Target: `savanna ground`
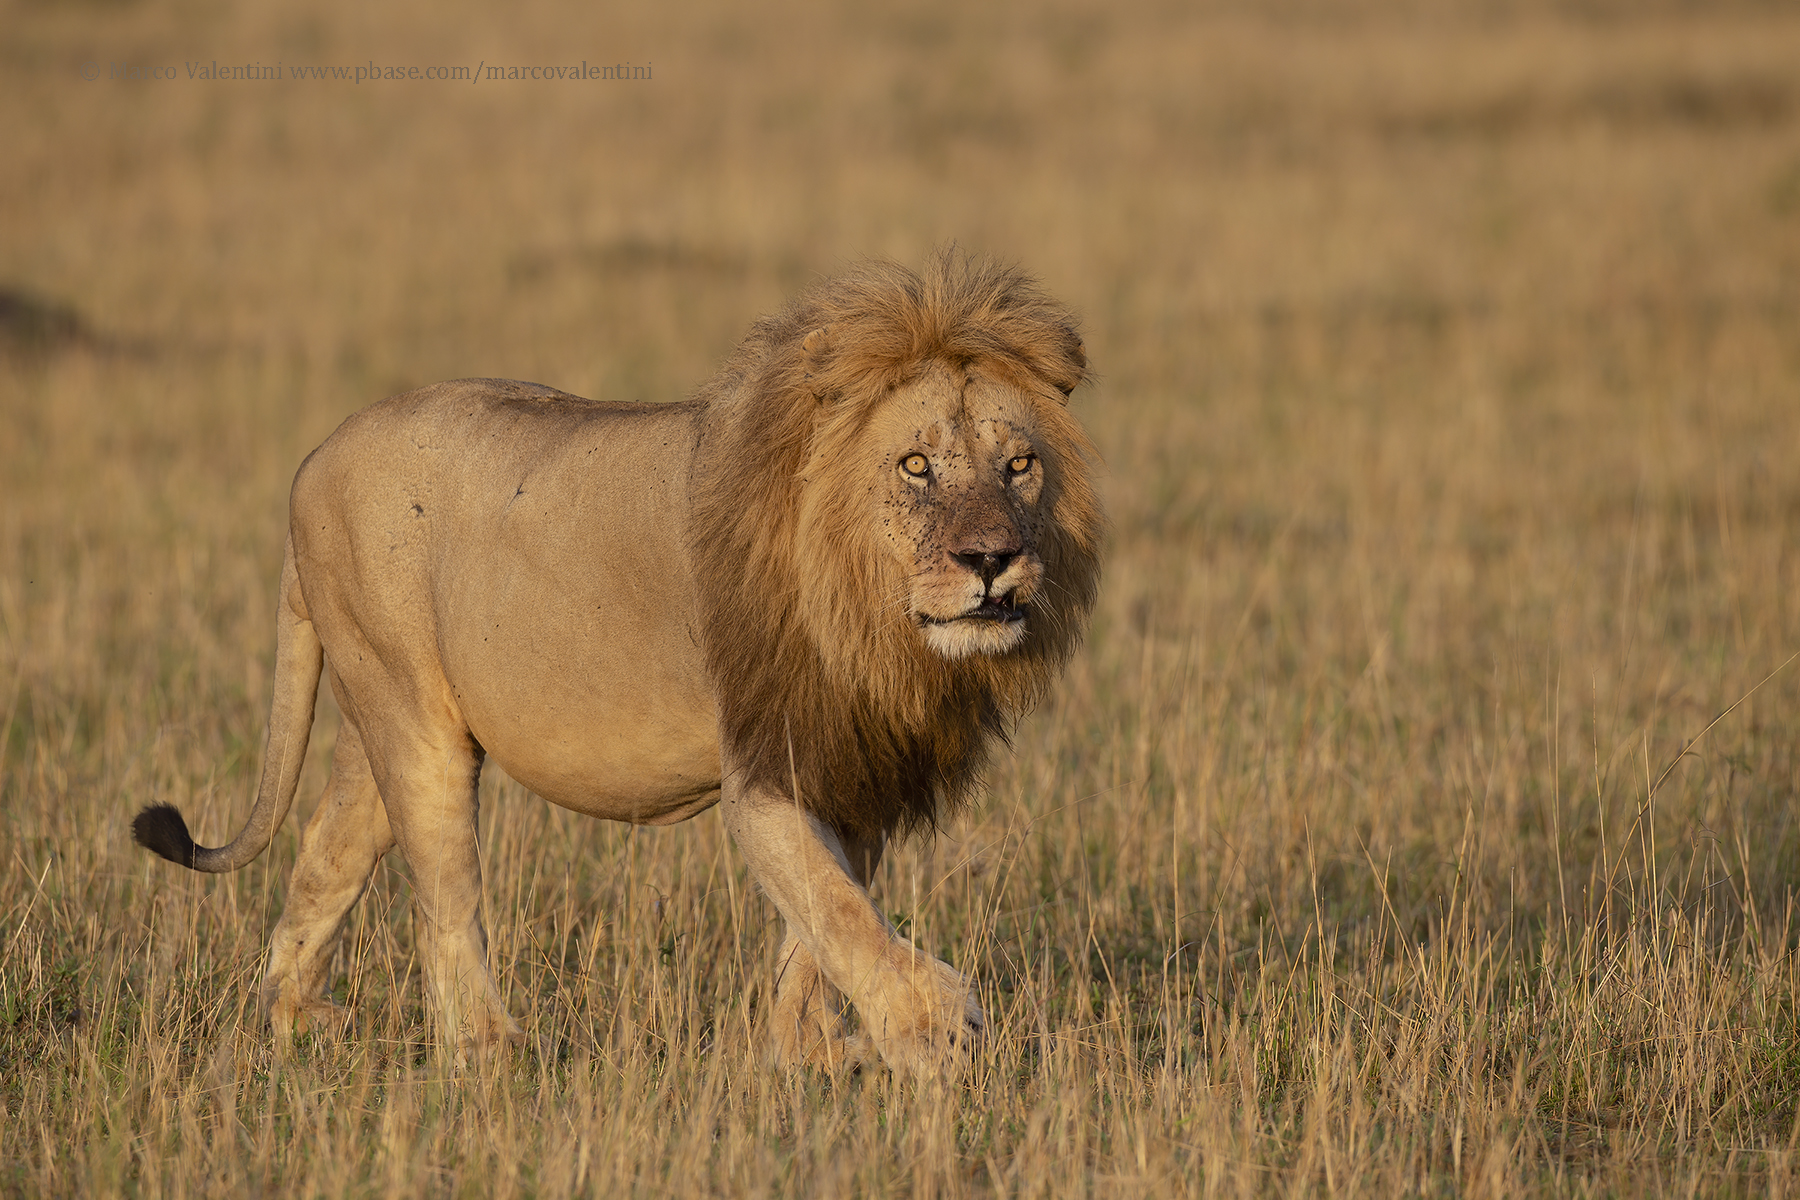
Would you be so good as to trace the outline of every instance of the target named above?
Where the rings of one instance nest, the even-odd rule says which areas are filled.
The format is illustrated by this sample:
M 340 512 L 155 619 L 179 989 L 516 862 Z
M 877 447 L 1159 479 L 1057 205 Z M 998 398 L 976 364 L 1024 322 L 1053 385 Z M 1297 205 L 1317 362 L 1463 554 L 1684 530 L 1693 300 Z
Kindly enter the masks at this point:
M 643 14 L 329 1 L 291 12 L 191 3 L 5 4 L 0 73 L 7 159 L 0 204 L 0 1191 L 13 1195 L 507 1195 L 1784 1194 L 1800 1173 L 1800 662 L 1800 512 L 1800 14 L 1782 4 L 1171 4 L 1019 13 L 940 3 L 881 18 L 848 7 L 663 5 Z M 883 867 L 880 897 L 915 938 L 977 975 L 993 1032 L 956 1086 L 770 1072 L 758 1036 L 777 930 L 715 818 L 639 831 L 563 814 L 491 771 L 482 788 L 493 958 L 530 1044 L 502 1068 L 450 1078 L 426 1045 L 404 868 L 390 861 L 353 919 L 336 991 L 360 1015 L 353 1036 L 275 1051 L 253 1008 L 259 964 L 296 847 L 295 823 L 236 877 L 189 876 L 130 846 L 128 815 L 173 800 L 217 843 L 246 813 L 263 735 L 286 486 L 297 463 L 347 412 L 393 391 L 454 375 L 512 375 L 607 399 L 675 399 L 708 375 L 752 318 L 810 279 L 866 253 L 915 262 L 945 239 L 1023 262 L 1082 314 L 1100 382 L 1074 398 L 1109 463 L 1115 535 L 1099 617 L 1060 694 L 1023 725 L 976 808 Z M 643 65 L 640 82 L 201 82 L 187 65 Z M 337 716 L 326 701 L 298 815 L 311 811 Z

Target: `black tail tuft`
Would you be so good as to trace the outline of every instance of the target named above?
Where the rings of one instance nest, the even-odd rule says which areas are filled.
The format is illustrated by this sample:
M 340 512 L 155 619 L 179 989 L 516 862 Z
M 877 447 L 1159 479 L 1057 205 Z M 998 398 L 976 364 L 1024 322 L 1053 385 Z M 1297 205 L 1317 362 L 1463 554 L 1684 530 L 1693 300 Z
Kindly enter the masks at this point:
M 194 869 L 196 845 L 179 810 L 171 804 L 163 803 L 149 806 L 141 810 L 133 820 L 132 829 L 134 840 L 141 846 L 172 862 Z

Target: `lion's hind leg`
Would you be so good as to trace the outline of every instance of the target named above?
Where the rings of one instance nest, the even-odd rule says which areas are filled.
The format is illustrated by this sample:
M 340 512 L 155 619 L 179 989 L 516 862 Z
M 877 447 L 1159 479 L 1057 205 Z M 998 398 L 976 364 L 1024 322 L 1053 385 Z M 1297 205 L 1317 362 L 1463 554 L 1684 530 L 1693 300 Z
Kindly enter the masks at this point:
M 348 1014 L 323 995 L 346 914 L 363 893 L 380 859 L 395 843 L 358 731 L 347 719 L 340 727 L 326 791 L 303 834 L 301 848 L 290 879 L 287 902 L 272 936 L 261 1000 L 279 1037 L 311 1029 L 334 1030 L 345 1022 Z
M 488 964 L 487 938 L 481 915 L 482 871 L 477 836 L 481 751 L 465 730 L 447 731 L 396 719 L 383 730 L 384 747 L 371 751 L 371 762 L 412 880 L 419 953 L 441 1048 L 454 1049 L 457 1064 L 466 1062 L 471 1050 L 479 1053 L 522 1040 L 522 1030 L 507 1011 Z

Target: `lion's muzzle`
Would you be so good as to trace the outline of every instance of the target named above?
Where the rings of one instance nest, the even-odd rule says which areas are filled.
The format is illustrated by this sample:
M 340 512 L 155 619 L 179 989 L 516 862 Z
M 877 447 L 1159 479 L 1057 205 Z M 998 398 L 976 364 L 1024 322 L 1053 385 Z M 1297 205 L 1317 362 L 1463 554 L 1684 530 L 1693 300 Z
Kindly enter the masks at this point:
M 1023 621 L 1027 614 L 1027 605 L 1017 599 L 1016 592 L 1009 591 L 999 596 L 987 594 L 972 608 L 955 616 L 941 617 L 920 613 L 920 619 L 927 624 L 944 625 L 964 620 L 987 621 L 1005 624 Z

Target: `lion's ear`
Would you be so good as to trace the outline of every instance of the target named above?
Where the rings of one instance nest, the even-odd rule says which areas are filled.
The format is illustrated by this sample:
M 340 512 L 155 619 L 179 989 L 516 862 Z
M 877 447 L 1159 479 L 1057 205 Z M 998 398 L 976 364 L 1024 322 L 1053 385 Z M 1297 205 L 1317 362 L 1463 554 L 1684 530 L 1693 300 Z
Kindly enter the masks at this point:
M 1078 332 L 1071 326 L 1064 326 L 1062 330 L 1062 343 L 1058 348 L 1059 352 L 1048 365 L 1050 369 L 1050 381 L 1067 398 L 1077 386 L 1088 378 L 1088 362 L 1084 345 Z
M 821 370 L 830 349 L 830 326 L 821 326 L 810 331 L 802 341 L 803 369 L 806 377 L 810 378 Z

